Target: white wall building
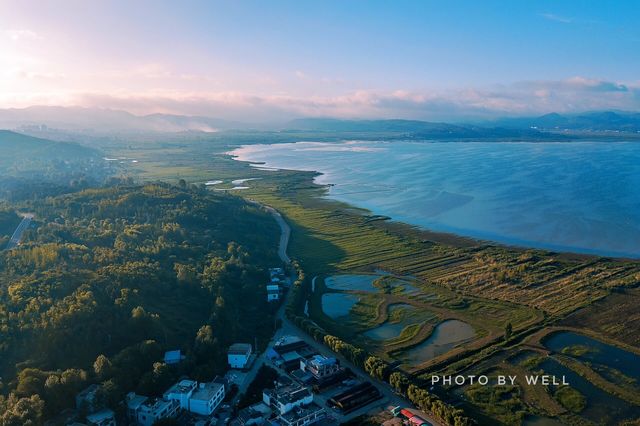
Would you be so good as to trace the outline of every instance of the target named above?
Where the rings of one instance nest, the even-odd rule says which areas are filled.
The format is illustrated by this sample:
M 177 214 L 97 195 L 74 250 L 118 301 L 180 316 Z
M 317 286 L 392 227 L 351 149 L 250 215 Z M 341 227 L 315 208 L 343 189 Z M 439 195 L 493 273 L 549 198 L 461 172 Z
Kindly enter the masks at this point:
M 277 285 L 267 285 L 267 300 L 268 302 L 275 301 L 279 300 L 280 296 L 280 287 Z
M 225 395 L 225 389 L 223 384 L 211 382 L 209 383 L 200 383 L 192 395 L 189 401 L 189 411 L 193 413 L 207 416 L 212 414 L 222 401 Z
M 228 362 L 231 368 L 240 369 L 244 368 L 248 363 L 252 353 L 252 347 L 250 344 L 242 343 L 238 343 L 231 345 L 228 351 Z
M 133 412 L 136 416 L 134 418 L 138 425 L 143 426 L 152 426 L 157 421 L 161 419 L 175 417 L 180 409 L 178 401 L 153 398 L 152 399 L 146 398 L 142 403 L 138 404 L 136 403 L 137 408 L 134 409 L 128 405 L 129 413 Z M 137 400 L 132 398 L 132 402 Z M 137 395 L 133 394 L 134 398 Z
M 301 370 L 309 372 L 318 380 L 328 377 L 342 370 L 334 357 L 326 357 L 322 355 L 315 355 L 308 359 L 302 359 L 300 362 L 300 366 Z
M 295 408 L 303 405 L 307 405 L 313 402 L 313 395 L 309 388 L 301 386 L 296 383 L 285 385 L 280 385 L 273 389 L 265 389 L 263 392 L 263 402 L 273 409 L 277 413 L 280 415 L 286 414 Z
M 163 395 L 164 400 L 172 400 L 177 401 L 180 407 L 185 410 L 189 410 L 189 400 L 197 386 L 197 382 L 192 380 L 182 380 L 170 387 Z

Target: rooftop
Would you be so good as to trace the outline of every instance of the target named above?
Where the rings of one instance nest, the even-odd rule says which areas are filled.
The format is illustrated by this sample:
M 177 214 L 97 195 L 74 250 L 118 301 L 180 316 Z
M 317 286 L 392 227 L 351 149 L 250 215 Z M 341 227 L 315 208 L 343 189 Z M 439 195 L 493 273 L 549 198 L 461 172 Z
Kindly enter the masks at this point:
M 292 383 L 290 384 L 276 387 L 275 389 L 265 389 L 263 392 L 283 404 L 292 403 L 300 400 L 312 395 L 312 394 L 309 388 L 300 385 L 296 383 Z
M 231 354 L 245 355 L 251 352 L 252 348 L 251 344 L 245 343 L 235 343 L 229 347 L 228 353 Z
M 169 351 L 165 352 L 164 356 L 164 360 L 166 364 L 176 363 L 180 361 L 181 359 L 181 351 L 179 350 L 171 350 L 173 351 Z
M 183 394 L 191 392 L 195 388 L 197 387 L 197 382 L 192 380 L 182 380 L 175 384 L 165 392 L 165 395 L 170 394 Z
M 333 357 L 326 357 L 322 355 L 315 355 L 311 358 L 310 362 L 311 362 L 319 366 L 323 366 L 332 365 L 336 363 L 336 359 Z
M 115 414 L 112 410 L 108 409 L 104 409 L 102 410 L 97 412 L 86 416 L 87 420 L 93 423 L 98 423 L 104 420 L 114 418 Z
M 142 405 L 148 398 L 148 397 L 142 395 L 138 395 L 133 392 L 129 392 L 131 393 L 127 394 L 126 401 L 128 408 L 132 409 L 136 409 Z
M 220 389 L 224 387 L 224 385 L 220 383 L 210 382 L 208 383 L 201 383 L 196 389 L 192 395 L 191 399 L 206 401 L 210 400 L 218 393 Z
M 299 419 L 305 418 L 310 415 L 317 414 L 323 411 L 321 407 L 314 403 L 312 403 L 306 406 L 300 406 L 296 407 L 292 410 L 280 416 L 281 418 L 286 419 L 290 423 L 292 423 Z

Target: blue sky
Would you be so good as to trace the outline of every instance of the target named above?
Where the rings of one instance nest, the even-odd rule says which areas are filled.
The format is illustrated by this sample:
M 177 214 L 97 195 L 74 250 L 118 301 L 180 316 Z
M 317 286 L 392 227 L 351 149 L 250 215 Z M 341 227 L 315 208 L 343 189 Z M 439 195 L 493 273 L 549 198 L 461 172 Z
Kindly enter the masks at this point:
M 298 116 L 390 117 L 433 119 L 470 118 L 616 108 L 636 111 L 640 105 L 640 1 L 338 1 L 98 1 L 64 0 L 53 2 L 0 0 L 0 107 L 20 107 L 36 104 L 80 105 L 119 108 L 138 113 L 169 112 L 264 120 Z

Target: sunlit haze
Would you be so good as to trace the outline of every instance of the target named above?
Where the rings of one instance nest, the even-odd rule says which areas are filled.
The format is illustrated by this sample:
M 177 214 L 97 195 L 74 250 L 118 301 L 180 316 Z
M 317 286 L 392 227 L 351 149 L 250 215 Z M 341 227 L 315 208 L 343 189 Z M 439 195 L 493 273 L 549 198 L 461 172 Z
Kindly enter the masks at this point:
M 576 112 L 607 109 L 636 110 L 640 107 L 640 3 L 632 1 L 611 3 L 563 1 L 470 1 L 448 2 L 325 1 L 312 3 L 295 1 L 194 1 L 172 2 L 150 1 L 0 1 L 0 108 L 21 108 L 34 105 L 78 106 L 121 109 L 140 115 L 157 112 L 208 116 L 247 121 L 266 121 L 308 116 L 356 117 L 391 117 L 448 120 L 459 120 L 557 112 Z

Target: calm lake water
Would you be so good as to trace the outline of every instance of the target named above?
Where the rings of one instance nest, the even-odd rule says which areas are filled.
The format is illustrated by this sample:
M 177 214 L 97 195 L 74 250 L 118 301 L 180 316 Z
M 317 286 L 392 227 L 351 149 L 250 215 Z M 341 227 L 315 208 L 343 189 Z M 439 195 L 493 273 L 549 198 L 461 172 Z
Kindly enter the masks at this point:
M 557 250 L 640 257 L 640 143 L 626 142 L 501 143 L 495 142 L 461 143 L 413 142 L 375 142 L 360 141 L 339 143 L 300 142 L 295 144 L 247 145 L 233 152 L 240 160 L 263 162 L 266 167 L 319 171 L 318 183 L 333 184 L 327 196 L 409 223 L 436 230 L 506 243 Z

